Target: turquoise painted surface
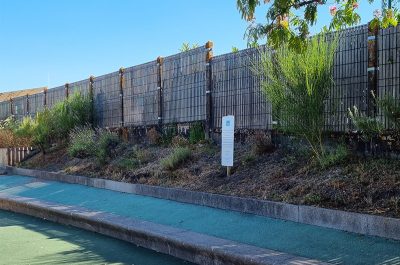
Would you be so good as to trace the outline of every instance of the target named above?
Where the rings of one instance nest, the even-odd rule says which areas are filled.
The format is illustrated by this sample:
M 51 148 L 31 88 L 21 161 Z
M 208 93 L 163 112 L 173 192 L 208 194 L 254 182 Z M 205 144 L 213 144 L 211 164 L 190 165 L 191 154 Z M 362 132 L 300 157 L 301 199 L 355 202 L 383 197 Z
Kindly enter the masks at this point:
M 0 264 L 8 265 L 13 264 L 79 264 L 83 265 L 100 264 L 126 264 L 149 265 L 181 265 L 190 263 L 179 260 L 175 258 L 129 244 L 129 243 L 86 231 L 53 223 L 39 219 L 31 217 L 3 211 L 0 210 Z
M 9 176 L 0 178 L 0 192 L 27 197 L 35 198 L 51 202 L 80 206 L 95 210 L 105 211 L 120 215 L 149 221 L 157 223 L 190 230 L 244 243 L 338 264 L 400 264 L 400 241 L 388 240 L 375 237 L 370 237 L 319 227 L 247 214 L 182 203 L 149 197 L 116 192 L 79 185 L 56 182 L 38 181 L 32 178 L 17 176 Z

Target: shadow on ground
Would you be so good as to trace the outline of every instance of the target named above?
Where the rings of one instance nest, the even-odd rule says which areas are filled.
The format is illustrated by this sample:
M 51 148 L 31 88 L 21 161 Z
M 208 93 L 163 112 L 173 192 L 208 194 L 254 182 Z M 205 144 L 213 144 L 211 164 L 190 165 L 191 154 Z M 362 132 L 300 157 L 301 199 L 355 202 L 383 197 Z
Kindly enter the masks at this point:
M 0 240 L 1 244 L 0 251 L 0 264 L 122 264 L 155 265 L 164 264 L 168 265 L 189 264 L 169 256 L 135 246 L 131 244 L 94 233 L 53 223 L 43 220 L 4 211 L 0 211 Z

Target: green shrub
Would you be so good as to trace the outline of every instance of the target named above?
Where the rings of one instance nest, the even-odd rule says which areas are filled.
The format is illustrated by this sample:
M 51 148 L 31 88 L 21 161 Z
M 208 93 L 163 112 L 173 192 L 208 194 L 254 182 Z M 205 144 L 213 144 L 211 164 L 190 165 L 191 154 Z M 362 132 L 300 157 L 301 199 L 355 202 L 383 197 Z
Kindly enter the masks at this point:
M 384 115 L 387 119 L 392 129 L 400 129 L 400 105 L 398 101 L 393 96 L 387 95 L 385 97 L 381 99 L 377 99 L 378 106 L 382 109 Z
M 120 140 L 117 134 L 116 133 L 101 129 L 98 130 L 97 142 L 96 146 L 97 146 L 96 156 L 101 164 L 104 164 L 107 160 L 109 158 L 112 156 L 112 150 L 119 144 Z
M 24 137 L 32 139 L 32 144 L 39 147 L 39 148 L 44 154 L 46 149 L 50 146 L 51 142 L 52 132 L 51 121 L 52 117 L 51 113 L 47 108 L 43 111 L 37 113 L 35 118 L 25 117 L 18 127 L 14 130 L 15 134 L 19 137 Z
M 327 168 L 346 161 L 346 160 L 349 156 L 349 151 L 345 145 L 340 145 L 335 148 L 335 149 L 325 152 L 325 153 L 322 157 L 319 162 L 321 167 L 323 168 Z
M 165 158 L 161 160 L 161 164 L 163 168 L 169 170 L 173 170 L 177 168 L 181 165 L 191 157 L 191 151 L 189 148 L 185 147 L 177 147 L 179 148 L 175 148 L 171 154 Z
M 139 165 L 138 161 L 134 159 L 128 158 L 122 158 L 117 161 L 117 166 L 122 169 L 125 170 L 131 170 L 137 168 Z
M 142 165 L 147 163 L 151 161 L 153 157 L 152 153 L 148 150 L 146 149 L 142 149 L 136 148 L 133 153 L 133 157 L 136 161 L 137 159 L 138 164 Z
M 196 122 L 190 127 L 189 134 L 189 141 L 191 144 L 195 144 L 205 139 L 205 135 L 203 125 L 201 122 Z
M 165 128 L 161 137 L 161 143 L 166 146 L 171 145 L 172 141 L 172 140 L 177 134 L 177 130 L 176 125 L 170 125 L 166 127 Z
M 315 204 L 313 205 L 321 203 L 322 199 L 322 197 L 318 194 L 314 193 L 311 193 L 307 194 L 304 198 L 304 202 L 307 204 Z
M 250 164 L 255 161 L 256 158 L 254 154 L 253 153 L 249 153 L 245 155 L 242 160 L 242 165 L 245 166 Z
M 348 109 L 350 118 L 354 124 L 357 129 L 357 130 L 361 132 L 363 141 L 365 142 L 369 142 L 383 130 L 383 124 L 375 118 L 373 117 L 369 117 L 359 112 L 357 107 L 355 106 L 354 106 L 352 111 L 350 108 Z
M 0 120 L 0 129 L 10 130 L 14 130 L 19 127 L 17 126 L 19 125 L 14 116 L 9 116 L 4 120 Z
M 38 146 L 44 154 L 44 151 L 53 143 L 59 141 L 63 142 L 69 138 L 69 133 L 73 128 L 84 126 L 92 121 L 92 105 L 90 97 L 83 96 L 79 93 L 75 93 L 65 100 L 56 104 L 53 108 L 44 110 L 40 112 L 38 112 L 34 118 L 28 117 L 24 118 L 22 122 L 18 125 L 13 125 L 15 134 L 20 137 L 24 137 L 32 139 L 33 145 Z M 11 122 L 9 120 L 6 125 L 2 124 L 2 126 L 10 126 Z
M 323 142 L 323 133 L 325 122 L 324 114 L 325 102 L 329 94 L 329 90 L 333 83 L 332 73 L 332 69 L 337 43 L 336 37 L 329 42 L 324 35 L 320 35 L 309 40 L 306 47 L 302 53 L 289 48 L 287 44 L 283 44 L 273 52 L 268 49 L 262 52 L 260 62 L 255 62 L 253 69 L 258 75 L 266 77 L 261 80 L 262 88 L 272 105 L 274 116 L 278 122 L 279 129 L 299 137 L 306 139 L 317 160 L 321 159 L 325 152 Z
M 69 137 L 69 141 L 68 154 L 73 157 L 83 158 L 95 155 L 97 150 L 95 141 L 96 135 L 94 130 L 88 126 L 83 127 L 77 127 L 71 131 Z
M 68 137 L 70 131 L 75 128 L 81 126 L 88 124 L 92 121 L 92 104 L 90 98 L 82 95 L 78 92 L 76 92 L 67 99 L 63 101 L 56 104 L 51 110 L 51 123 L 55 139 L 62 141 Z

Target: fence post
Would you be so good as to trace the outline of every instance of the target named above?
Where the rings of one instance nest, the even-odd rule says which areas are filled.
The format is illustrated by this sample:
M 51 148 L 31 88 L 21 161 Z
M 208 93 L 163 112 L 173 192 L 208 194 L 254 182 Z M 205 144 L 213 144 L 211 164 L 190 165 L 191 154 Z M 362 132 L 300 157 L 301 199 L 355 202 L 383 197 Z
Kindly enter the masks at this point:
M 378 34 L 379 28 L 377 27 L 372 28 L 370 22 L 368 25 L 368 70 L 367 68 L 368 74 L 368 88 L 367 105 L 367 109 L 368 115 L 374 117 L 377 113 L 377 107 L 374 101 L 373 94 L 377 97 L 378 95 L 378 70 L 379 72 L 378 65 Z
M 67 100 L 69 96 L 69 83 L 66 83 L 65 86 L 65 96 Z
M 157 79 L 158 99 L 158 124 L 160 129 L 161 129 L 163 122 L 163 101 L 162 75 L 162 71 L 163 57 L 160 57 L 160 55 L 157 59 Z
M 94 126 L 94 88 L 94 77 L 92 74 L 89 78 L 89 95 L 91 103 L 91 118 L 90 116 L 92 126 Z
M 14 114 L 13 100 L 11 97 L 9 101 L 10 101 L 10 115 L 13 116 Z
M 44 110 L 47 106 L 47 88 L 44 88 L 43 92 L 44 96 L 43 100 L 43 104 Z
M 7 165 L 10 166 L 11 166 L 11 151 L 9 146 L 7 149 Z
M 29 94 L 27 94 L 26 97 L 26 115 L 29 116 L 30 112 L 30 105 L 29 98 Z
M 121 114 L 120 127 L 123 128 L 124 126 L 124 106 L 123 91 L 124 73 L 124 69 L 122 66 L 119 70 L 119 80 L 120 96 Z
M 213 42 L 209 41 L 206 44 L 207 53 L 206 56 L 206 76 L 207 74 L 206 80 L 207 78 L 206 87 L 206 115 L 205 134 L 207 138 L 211 137 L 211 133 L 213 125 L 212 122 L 213 122 L 212 117 L 212 84 L 212 68 L 211 63 L 213 55 L 212 50 L 213 46 Z

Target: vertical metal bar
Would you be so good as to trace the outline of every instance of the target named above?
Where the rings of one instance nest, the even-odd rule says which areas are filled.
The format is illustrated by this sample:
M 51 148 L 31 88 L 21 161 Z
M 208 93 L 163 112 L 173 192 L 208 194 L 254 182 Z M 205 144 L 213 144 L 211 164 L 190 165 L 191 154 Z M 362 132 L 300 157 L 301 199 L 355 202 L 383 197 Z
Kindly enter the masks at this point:
M 121 112 L 121 116 L 120 127 L 123 128 L 124 126 L 124 107 L 123 90 L 124 72 L 124 68 L 121 67 L 119 70 L 119 80 L 120 98 Z
M 90 76 L 89 79 L 89 95 L 91 103 L 90 109 L 91 113 L 90 121 L 93 127 L 94 125 L 94 112 L 95 114 L 94 107 L 94 76 Z
M 377 79 L 378 75 L 378 40 L 377 42 L 378 37 L 378 33 L 379 29 L 376 27 L 373 29 L 369 23 L 368 28 L 368 70 L 367 68 L 368 74 L 368 113 L 371 116 L 376 116 L 377 112 L 377 108 L 373 98 L 372 93 L 377 96 L 378 94 L 378 89 L 377 85 L 378 85 Z
M 163 119 L 163 97 L 162 78 L 162 69 L 163 59 L 162 57 L 158 57 L 157 60 L 157 80 L 158 98 L 158 124 L 161 129 L 163 122 L 162 117 Z
M 212 52 L 213 44 L 210 40 L 206 43 L 206 47 L 208 50 L 206 56 L 206 76 L 207 74 L 206 81 L 206 118 L 205 131 L 205 135 L 209 137 L 211 136 L 212 124 L 212 118 L 213 120 L 212 113 L 212 83 L 212 59 L 213 55 Z

